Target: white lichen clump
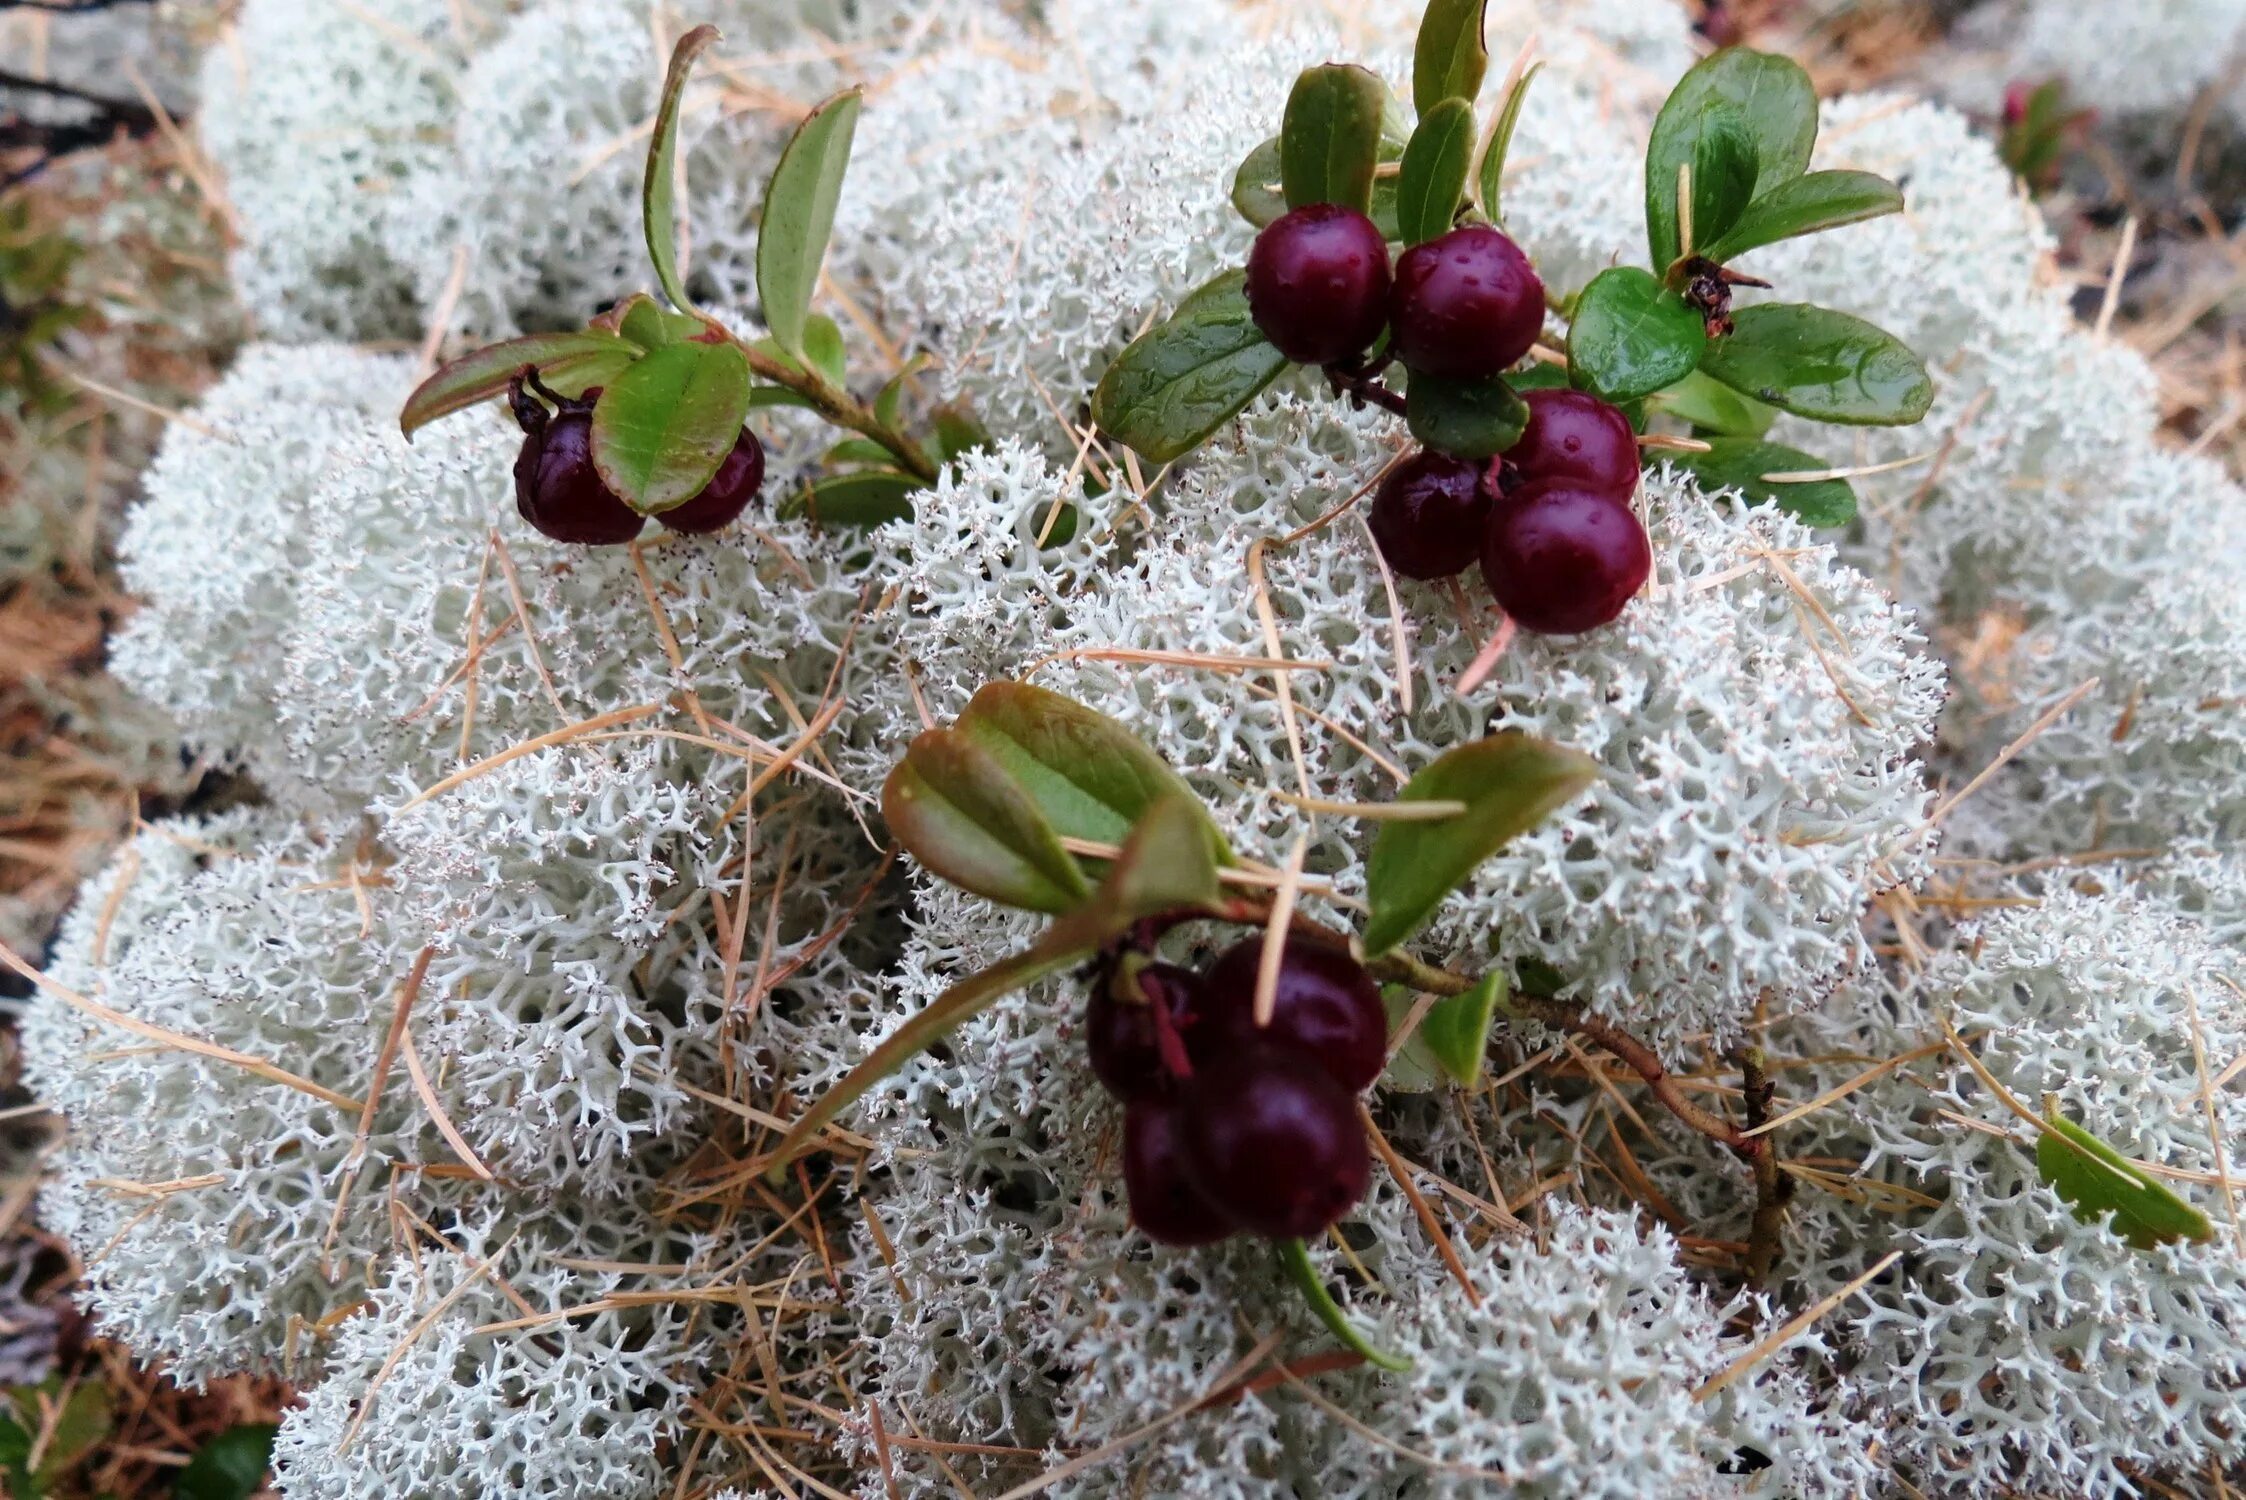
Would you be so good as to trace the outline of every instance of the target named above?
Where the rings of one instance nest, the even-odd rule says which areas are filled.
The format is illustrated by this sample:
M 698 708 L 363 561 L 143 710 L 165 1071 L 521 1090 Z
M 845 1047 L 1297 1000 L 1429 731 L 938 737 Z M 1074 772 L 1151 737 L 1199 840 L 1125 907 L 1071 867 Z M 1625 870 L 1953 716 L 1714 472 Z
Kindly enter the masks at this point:
M 117 672 L 260 794 L 255 810 L 149 828 L 82 894 L 25 1028 L 38 1083 L 73 1122 L 44 1211 L 89 1261 L 88 1300 L 110 1330 L 190 1380 L 259 1369 L 304 1386 L 277 1448 L 289 1500 L 462 1493 L 592 1500 L 780 1482 L 732 1437 L 819 1426 L 830 1477 L 865 1495 L 997 1493 L 1064 1463 L 1054 1494 L 1229 1497 L 1470 1495 L 1785 1497 L 2031 1492 L 2093 1498 L 2240 1462 L 2239 1258 L 2230 1240 L 2143 1252 L 2076 1218 L 2036 1173 L 2029 1130 L 1948 1053 L 1849 1082 L 1954 1024 L 1992 1072 L 2213 1201 L 2208 1175 L 2246 1151 L 2237 963 L 2246 887 L 2226 847 L 2246 822 L 2241 497 L 2212 465 L 2159 450 L 2142 361 L 2076 328 L 2043 268 L 2050 237 L 1959 115 L 1885 99 L 1831 105 L 1820 160 L 1904 179 L 1910 213 L 1755 254 L 1745 268 L 1894 329 L 1940 373 L 1934 416 L 1904 431 L 1780 430 L 1838 463 L 1910 462 L 1858 481 L 1866 519 L 1838 541 L 1655 464 L 1634 500 L 1654 542 L 1654 577 L 1614 624 L 1577 638 L 1517 637 L 1462 691 L 1500 622 L 1481 594 L 1392 579 L 1363 524 L 1363 491 L 1410 442 L 1403 423 L 1288 376 L 1156 484 L 1083 431 L 1083 400 L 1113 353 L 1249 245 L 1228 189 L 1303 64 L 1354 53 L 1400 75 L 1419 7 L 1050 4 L 720 6 L 727 50 L 688 95 L 692 286 L 716 308 L 751 296 L 756 201 L 787 119 L 843 81 L 869 83 L 829 275 L 860 384 L 928 355 L 906 415 L 960 399 L 994 434 L 882 529 L 838 534 L 766 508 L 716 535 L 567 548 L 515 516 L 515 428 L 492 408 L 398 435 L 411 357 L 260 344 L 165 439 L 122 549 L 142 609 L 115 642 Z M 1520 729 L 1589 756 L 1589 789 L 1473 872 L 1410 946 L 1467 974 L 1501 968 L 1643 1041 L 1703 1108 L 1724 1111 L 1742 1046 L 1779 1058 L 1780 1107 L 1851 1085 L 1770 1140 L 1803 1170 L 1770 1298 L 1738 1290 L 1751 1174 L 1550 1033 L 1502 1033 L 1503 1087 L 1371 1100 L 1399 1160 L 1313 1259 L 1358 1323 L 1416 1361 L 1409 1377 L 1306 1363 L 1323 1335 L 1253 1240 L 1179 1254 L 1132 1231 L 1116 1166 L 1121 1117 L 1081 1065 L 1083 984 L 1066 974 L 1006 998 L 885 1080 L 836 1123 L 858 1168 L 769 1186 L 753 1168 L 776 1129 L 951 986 L 1039 931 L 888 856 L 878 787 L 911 738 L 1009 677 L 1061 691 L 1129 726 L 1179 769 L 1245 858 L 1274 869 L 1300 848 L 1303 914 L 1355 928 L 1377 823 L 1351 815 L 1457 744 Z M 236 277 L 269 336 L 399 339 L 569 326 L 639 285 L 638 143 L 677 16 L 646 0 L 304 6 L 249 0 L 236 39 L 205 58 L 206 136 L 243 227 Z M 1693 55 L 1683 12 L 1652 0 L 1491 7 L 1498 68 L 1536 31 L 1544 57 L 1504 182 L 1507 220 L 1561 294 L 1645 253 L 1639 161 L 1652 111 Z M 1913 908 L 1949 834 L 1974 855 L 2027 861 L 2011 912 L 1962 937 Z M 801 411 L 758 411 L 776 498 L 814 470 L 832 435 Z M 2083 895 L 2044 871 L 2104 835 L 2173 851 Z M 1960 807 L 1936 798 L 2091 676 L 2101 682 Z M 1892 1241 L 1910 1256 L 1799 1331 L 1786 1320 L 1876 1264 Z M 1189 926 L 1165 940 L 1182 961 L 1230 935 Z

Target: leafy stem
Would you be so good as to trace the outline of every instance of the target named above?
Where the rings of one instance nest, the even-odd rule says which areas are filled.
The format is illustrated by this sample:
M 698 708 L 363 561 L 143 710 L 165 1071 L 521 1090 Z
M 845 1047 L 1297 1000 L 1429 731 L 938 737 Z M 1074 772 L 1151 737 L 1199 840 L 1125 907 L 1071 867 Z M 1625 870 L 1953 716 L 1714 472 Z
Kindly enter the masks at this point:
M 801 397 L 827 421 L 855 432 L 880 445 L 894 457 L 901 468 L 923 482 L 933 484 L 938 476 L 937 468 L 926 452 L 845 390 L 838 388 L 819 373 L 734 339 L 747 356 L 752 373 Z
M 1314 1313 L 1329 1331 L 1347 1347 L 1378 1367 L 1393 1372 L 1404 1372 L 1412 1368 L 1410 1360 L 1373 1344 L 1349 1319 L 1327 1290 L 1309 1258 L 1306 1245 L 1299 1238 L 1279 1241 L 1276 1248 L 1282 1265 Z

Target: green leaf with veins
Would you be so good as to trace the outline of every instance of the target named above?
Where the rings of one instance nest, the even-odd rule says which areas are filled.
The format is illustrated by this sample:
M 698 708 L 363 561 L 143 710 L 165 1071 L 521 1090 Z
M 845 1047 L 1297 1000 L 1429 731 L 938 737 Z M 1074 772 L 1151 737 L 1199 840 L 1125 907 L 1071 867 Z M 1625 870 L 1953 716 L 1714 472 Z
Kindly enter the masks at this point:
M 1397 176 L 1396 207 L 1398 229 L 1405 244 L 1417 244 L 1440 237 L 1452 228 L 1464 197 L 1475 141 L 1475 123 L 1471 105 L 1463 98 L 1445 99 L 1424 113 L 1405 150 Z
M 1720 237 L 1700 252 L 1713 261 L 1725 262 L 1754 249 L 1783 240 L 1897 213 L 1904 207 L 1901 192 L 1891 181 L 1868 172 L 1835 170 L 1808 173 L 1777 186 L 1751 203 Z
M 806 488 L 791 512 L 806 514 L 819 525 L 831 529 L 871 529 L 895 520 L 909 519 L 915 512 L 911 497 L 927 487 L 915 477 L 891 469 L 873 469 L 842 474 L 817 481 Z M 881 463 L 890 462 L 888 451 L 879 449 Z
M 1289 361 L 1258 332 L 1247 304 L 1244 271 L 1234 269 L 1191 294 L 1173 315 L 1132 343 L 1110 365 L 1093 396 L 1092 414 L 1100 429 L 1156 464 L 1167 463 L 1190 451 L 1243 408 L 1287 367 Z
M 1739 130 L 1752 145 L 1756 162 L 1755 197 L 1806 171 L 1817 132 L 1817 98 L 1807 72 L 1788 58 L 1733 47 L 1713 54 L 1688 71 L 1671 92 L 1653 126 L 1645 162 L 1646 213 L 1652 265 L 1662 274 L 1680 255 L 1678 198 L 1679 166 L 1697 161 L 1703 134 Z
M 433 421 L 504 394 L 524 368 L 534 368 L 546 382 L 560 390 L 571 376 L 583 377 L 586 384 L 605 384 L 641 357 L 640 347 L 610 331 L 589 330 L 528 335 L 476 350 L 437 369 L 410 394 L 400 413 L 400 429 L 407 438 Z
M 823 101 L 797 126 L 772 172 L 764 203 L 756 253 L 756 279 L 765 324 L 782 348 L 803 357 L 811 302 L 827 250 L 862 103 L 862 92 L 852 88 Z
M 1412 436 L 1425 446 L 1464 459 L 1488 459 L 1516 444 L 1528 420 L 1529 408 L 1504 377 L 1450 379 L 1424 374 L 1411 374 L 1406 391 L 1406 421 Z
M 1624 402 L 1643 397 L 1686 378 L 1703 358 L 1709 343 L 1700 313 L 1649 273 L 1634 267 L 1612 267 L 1600 273 L 1583 291 L 1574 308 L 1568 338 L 1570 382 L 1610 402 Z
M 1261 230 L 1289 211 L 1281 183 L 1280 138 L 1274 135 L 1254 148 L 1235 171 L 1229 199 L 1247 222 Z M 1397 174 L 1375 175 L 1368 214 L 1388 241 L 1400 240 L 1397 215 Z M 1379 151 L 1378 166 L 1400 162 L 1403 145 L 1383 135 Z
M 1455 98 L 1470 103 L 1479 92 L 1490 61 L 1485 38 L 1486 0 L 1430 0 L 1416 34 L 1413 73 L 1413 103 L 1422 120 L 1443 101 Z
M 1853 425 L 1908 425 L 1924 418 L 1934 396 L 1934 384 L 1923 362 L 1897 338 L 1866 321 L 1835 310 L 1810 305 L 1772 303 L 1743 308 L 1734 313 L 1732 333 L 1710 341 L 1699 365 L 1711 377 L 1771 406 L 1816 420 Z
M 893 836 L 926 869 L 958 887 L 1002 904 L 1050 913 L 1072 911 L 1085 901 L 1092 889 L 1037 801 L 994 753 L 953 727 L 930 729 L 915 738 L 884 784 L 881 809 Z
M 603 390 L 592 416 L 592 457 L 604 483 L 641 514 L 656 514 L 695 498 L 707 485 L 739 439 L 750 405 L 751 380 L 746 355 L 730 342 L 672 344 L 648 353 L 618 376 Z
M 1398 794 L 1398 801 L 1461 801 L 1468 810 L 1454 817 L 1428 821 L 1391 821 L 1380 824 L 1367 863 L 1366 881 L 1370 910 L 1363 937 L 1365 951 L 1374 957 L 1389 951 L 1418 930 L 1449 894 L 1504 844 L 1571 802 L 1596 779 L 1597 764 L 1581 753 L 1519 733 L 1505 732 L 1448 751 L 1414 775 Z
M 1207 833 L 1207 814 L 1193 802 L 1172 798 L 1153 804 L 1132 830 L 1099 890 L 1053 922 L 1028 950 L 961 980 L 911 1017 L 795 1121 L 768 1160 L 770 1177 L 803 1152 L 822 1129 L 869 1089 L 959 1025 L 1015 989 L 1079 965 L 1125 935 L 1140 920 L 1165 913 L 1219 910 L 1221 891 Z
M 1329 64 L 1307 69 L 1299 76 L 1287 102 L 1280 139 L 1280 180 L 1289 209 L 1325 202 L 1364 211 L 1369 207 L 1375 167 L 1380 157 L 1382 116 L 1389 96 L 1385 85 L 1371 72 L 1355 65 Z
M 1697 371 L 1646 398 L 1647 409 L 1683 420 L 1705 433 L 1726 436 L 1762 437 L 1776 419 L 1776 410 Z
M 1704 124 L 1694 150 L 1692 179 L 1693 199 L 1693 255 L 1707 255 L 1701 247 L 1729 231 L 1746 211 L 1756 189 L 1758 159 L 1754 141 L 1740 121 L 1720 111 Z
M 2140 1251 L 2178 1242 L 2209 1243 L 2215 1234 L 2209 1218 L 2095 1135 L 2059 1114 L 2055 1097 L 2047 1095 L 2035 1154 L 2040 1177 L 2067 1203 L 2076 1218 L 2087 1225 L 2110 1215 L 2112 1230 Z
M 1847 481 L 1838 479 L 1772 480 L 1767 475 L 1822 472 L 1830 467 L 1817 457 L 1785 445 L 1748 437 L 1709 437 L 1709 452 L 1664 451 L 1659 459 L 1696 474 L 1703 490 L 1737 489 L 1752 503 L 1772 503 L 1812 528 L 1829 528 L 1848 524 L 1857 514 L 1857 498 Z

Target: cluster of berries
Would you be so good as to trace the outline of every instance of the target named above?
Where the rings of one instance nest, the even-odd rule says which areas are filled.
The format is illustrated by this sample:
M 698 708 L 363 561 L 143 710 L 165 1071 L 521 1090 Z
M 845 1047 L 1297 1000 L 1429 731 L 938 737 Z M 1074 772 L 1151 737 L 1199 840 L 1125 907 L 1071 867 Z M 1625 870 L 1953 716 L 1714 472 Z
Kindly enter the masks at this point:
M 1530 416 L 1515 445 L 1486 466 L 1427 448 L 1392 469 L 1375 500 L 1369 522 L 1384 556 L 1397 572 L 1420 580 L 1453 576 L 1478 560 L 1494 597 L 1524 629 L 1553 634 L 1578 633 L 1612 621 L 1642 585 L 1652 565 L 1650 543 L 1630 503 L 1639 473 L 1636 433 L 1622 411 L 1582 391 L 1551 389 L 1526 392 Z M 1246 292 L 1259 331 L 1288 358 L 1360 377 L 1368 352 L 1386 332 L 1389 354 L 1413 376 L 1455 381 L 1495 378 L 1521 361 L 1543 329 L 1545 288 L 1524 253 L 1492 225 L 1466 225 L 1404 251 L 1391 267 L 1386 241 L 1369 216 L 1345 207 L 1322 203 L 1292 210 L 1261 231 L 1248 261 Z
M 1204 973 L 1128 957 L 1094 990 L 1086 1015 L 1087 1046 L 1094 1075 L 1126 1106 L 1122 1167 L 1132 1220 L 1149 1238 L 1171 1245 L 1206 1245 L 1243 1231 L 1278 1240 L 1317 1236 L 1361 1199 L 1368 1185 L 1370 1157 L 1356 1097 L 1376 1080 L 1386 1063 L 1387 1020 L 1377 986 L 1365 969 L 1340 948 L 1291 939 L 1281 953 L 1274 1009 L 1265 1026 L 1255 1025 L 1254 999 L 1265 940 L 1259 935 L 1235 943 Z
M 647 518 L 619 497 L 602 479 L 592 456 L 592 411 L 602 391 L 595 387 L 578 398 L 563 397 L 540 384 L 534 371 L 527 371 L 510 389 L 511 408 L 526 437 L 513 469 L 518 512 L 536 530 L 557 541 L 588 545 L 622 544 L 638 537 Z M 715 533 L 736 519 L 761 490 L 765 467 L 765 452 L 755 434 L 745 430 L 704 489 L 692 498 L 655 516 L 660 525 L 679 534 Z

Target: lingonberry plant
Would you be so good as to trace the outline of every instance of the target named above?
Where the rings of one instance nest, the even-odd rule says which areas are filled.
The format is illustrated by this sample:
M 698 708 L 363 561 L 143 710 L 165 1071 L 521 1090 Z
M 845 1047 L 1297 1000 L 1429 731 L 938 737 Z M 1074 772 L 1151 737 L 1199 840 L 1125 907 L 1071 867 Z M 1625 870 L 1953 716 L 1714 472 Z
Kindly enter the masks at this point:
M 1776 302 L 1733 310 L 1733 287 L 1769 285 L 1729 267 L 1756 247 L 1900 210 L 1901 193 L 1867 172 L 1807 170 L 1816 135 L 1816 95 L 1799 65 L 1780 57 L 1731 48 L 1713 55 L 1678 83 L 1656 123 L 1645 157 L 1646 221 L 1654 271 L 1616 265 L 1550 308 L 1545 282 L 1502 224 L 1501 188 L 1508 148 L 1534 68 L 1512 79 L 1486 128 L 1473 109 L 1489 63 L 1477 4 L 1430 4 L 1416 42 L 1412 101 L 1418 118 L 1407 132 L 1401 105 L 1374 73 L 1352 65 L 1329 64 L 1304 71 L 1290 95 L 1280 133 L 1240 166 L 1232 201 L 1260 230 L 1244 273 L 1227 273 L 1196 291 L 1168 321 L 1138 339 L 1109 368 L 1092 406 L 1102 428 L 1152 461 L 1174 461 L 1212 435 L 1293 364 L 1319 367 L 1334 393 L 1360 405 L 1373 402 L 1403 415 L 1423 451 L 1383 484 L 1371 523 L 1396 572 L 1435 579 L 1462 571 L 1478 556 L 1495 598 L 1520 626 L 1543 633 L 1579 633 L 1611 621 L 1646 579 L 1651 548 L 1630 505 L 1642 441 L 1712 483 L 1773 503 L 1816 526 L 1850 521 L 1856 503 L 1847 483 L 1806 453 L 1763 439 L 1777 412 L 1843 424 L 1910 425 L 1926 414 L 1934 388 L 1922 363 L 1901 342 L 1867 322 L 1836 310 Z M 1564 350 L 1541 343 L 1549 310 L 1565 322 Z M 1477 499 L 1459 465 L 1486 462 Z

